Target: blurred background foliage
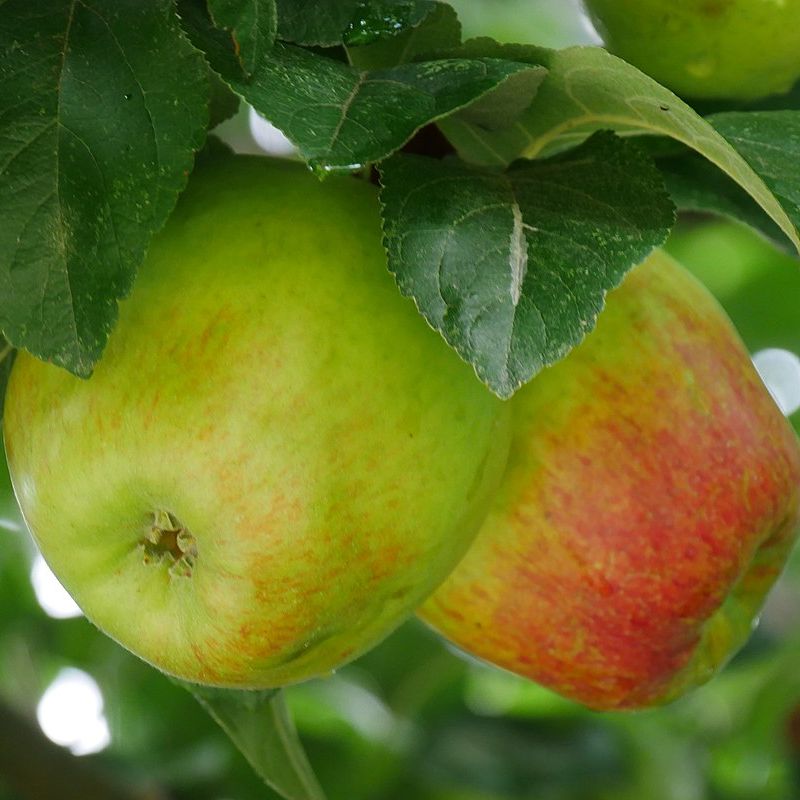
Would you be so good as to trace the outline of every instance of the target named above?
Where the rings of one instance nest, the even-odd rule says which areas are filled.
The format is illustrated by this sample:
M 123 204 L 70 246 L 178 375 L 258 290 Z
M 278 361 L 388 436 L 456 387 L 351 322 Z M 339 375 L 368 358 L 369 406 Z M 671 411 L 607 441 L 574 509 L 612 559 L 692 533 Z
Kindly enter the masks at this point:
M 330 678 L 288 689 L 288 699 L 311 760 L 331 800 L 791 800 L 800 796 L 800 553 L 796 553 L 767 603 L 760 625 L 746 647 L 716 679 L 673 705 L 652 711 L 612 715 L 592 713 L 533 684 L 457 655 L 420 624 L 412 620 L 372 652 Z M 49 615 L 38 601 L 30 577 L 36 554 L 16 509 L 4 462 L 0 462 L 0 800 L 126 797 L 154 800 L 268 800 L 273 797 L 189 694 L 105 638 L 81 616 L 60 619 Z M 710 287 L 735 322 L 751 352 L 774 347 L 800 354 L 800 273 L 797 262 L 777 252 L 750 231 L 726 221 L 692 218 L 681 221 L 668 248 Z M 560 46 L 593 39 L 570 0 L 454 0 L 468 33 Z M 108 729 L 92 743 L 63 740 L 74 752 L 101 751 L 77 756 L 51 744 L 41 731 L 44 693 L 69 668 L 90 675 L 101 695 L 93 712 Z M 73 688 L 68 722 L 78 723 L 90 704 Z M 18 788 L 32 773 L 38 776 L 37 788 L 24 793 Z M 800 412 L 791 418 L 800 432 Z

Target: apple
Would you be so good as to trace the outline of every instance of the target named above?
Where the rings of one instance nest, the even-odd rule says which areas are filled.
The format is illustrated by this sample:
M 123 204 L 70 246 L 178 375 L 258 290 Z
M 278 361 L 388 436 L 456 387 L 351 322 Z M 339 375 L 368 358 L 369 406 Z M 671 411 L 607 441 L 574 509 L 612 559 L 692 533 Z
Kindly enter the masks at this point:
M 732 325 L 706 289 L 666 254 L 657 251 L 611 293 L 595 330 L 562 361 L 540 374 L 512 398 L 514 425 L 507 471 L 484 526 L 463 561 L 419 611 L 422 618 L 458 647 L 479 658 L 529 678 L 596 709 L 638 708 L 666 702 L 709 678 L 745 640 L 767 592 L 781 570 L 800 525 L 800 448 L 795 434 L 761 382 Z
M 800 0 L 584 0 L 587 11 L 608 48 L 680 95 L 698 98 L 725 98 L 749 100 L 789 91 L 800 76 Z
M 705 284 L 719 300 L 751 353 L 770 347 L 779 347 L 800 354 L 800 328 L 797 311 L 800 300 L 800 271 L 796 257 L 780 251 L 753 229 L 728 219 L 719 218 L 698 224 L 696 220 L 679 223 L 666 244 L 667 251 Z
M 95 372 L 87 381 L 21 353 L 10 376 L 5 409 L 4 440 L 13 483 L 23 515 L 46 560 L 92 622 L 124 646 L 168 674 L 198 683 L 235 687 L 273 687 L 329 673 L 385 637 L 451 571 L 476 534 L 505 465 L 510 413 L 399 293 L 385 265 L 376 188 L 355 178 L 329 178 L 322 184 L 300 165 L 263 158 L 227 156 L 198 169 L 163 232 L 155 240 Z

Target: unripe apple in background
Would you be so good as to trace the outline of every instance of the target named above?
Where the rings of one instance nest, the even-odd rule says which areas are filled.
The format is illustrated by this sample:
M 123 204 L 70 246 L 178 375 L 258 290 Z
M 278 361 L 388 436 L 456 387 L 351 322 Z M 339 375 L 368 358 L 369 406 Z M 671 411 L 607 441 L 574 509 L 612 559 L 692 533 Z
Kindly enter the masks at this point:
M 327 673 L 373 645 L 404 619 L 456 564 L 475 534 L 506 461 L 508 408 L 486 389 L 398 291 L 385 265 L 376 189 L 354 178 L 330 178 L 322 185 L 301 166 L 262 158 L 226 157 L 197 170 L 164 231 L 155 239 L 94 376 L 85 381 L 21 353 L 12 371 L 5 407 L 4 440 L 15 490 L 27 523 L 50 566 L 90 619 L 127 648 L 168 673 L 199 683 L 246 687 L 276 686 Z
M 733 327 L 707 290 L 667 255 L 658 252 L 629 274 L 622 286 L 610 294 L 596 330 L 561 362 L 543 372 L 513 398 L 514 428 L 507 472 L 488 517 L 467 556 L 421 609 L 420 616 L 464 651 L 543 684 L 596 709 L 634 708 L 665 702 L 709 678 L 746 639 L 767 591 L 780 572 L 800 524 L 800 448 L 795 434 L 762 384 Z
M 680 95 L 698 98 L 725 98 L 749 100 L 789 91 L 800 76 L 800 0 L 584 0 L 587 11 L 608 48 Z

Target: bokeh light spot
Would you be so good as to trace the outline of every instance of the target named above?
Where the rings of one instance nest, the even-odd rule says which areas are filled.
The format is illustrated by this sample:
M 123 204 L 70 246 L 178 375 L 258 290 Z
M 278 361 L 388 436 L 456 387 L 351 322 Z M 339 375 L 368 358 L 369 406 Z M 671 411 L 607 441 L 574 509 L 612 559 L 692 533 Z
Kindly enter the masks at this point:
M 754 353 L 753 362 L 759 374 L 782 412 L 788 417 L 800 409 L 800 358 L 792 352 L 777 348 L 770 348 Z
M 251 135 L 260 148 L 270 155 L 284 157 L 296 154 L 296 149 L 290 140 L 278 129 L 258 114 L 251 106 L 249 112 L 249 126 Z
M 89 674 L 74 668 L 66 668 L 61 670 L 42 696 L 37 707 L 37 718 L 42 731 L 51 741 L 70 750 L 76 756 L 96 753 L 106 748 L 111 740 L 109 728 L 103 712 L 103 698 L 99 686 Z
M 81 610 L 63 587 L 40 554 L 37 554 L 31 567 L 30 579 L 35 595 L 40 606 L 50 617 L 58 619 L 65 619 L 77 617 L 82 615 Z

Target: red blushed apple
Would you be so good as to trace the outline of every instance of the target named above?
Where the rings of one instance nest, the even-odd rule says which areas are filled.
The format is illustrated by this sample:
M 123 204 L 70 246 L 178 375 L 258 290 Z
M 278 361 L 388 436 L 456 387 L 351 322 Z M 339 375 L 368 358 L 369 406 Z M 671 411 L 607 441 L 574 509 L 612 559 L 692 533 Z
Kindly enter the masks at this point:
M 656 253 L 611 293 L 596 330 L 563 361 L 542 373 L 513 398 L 514 430 L 511 455 L 503 483 L 478 538 L 454 572 L 421 609 L 421 617 L 464 651 L 543 684 L 596 709 L 636 708 L 668 701 L 711 677 L 747 637 L 768 590 L 780 572 L 797 532 L 800 506 L 800 453 L 796 436 L 759 379 L 733 327 L 708 292 L 666 254 Z

